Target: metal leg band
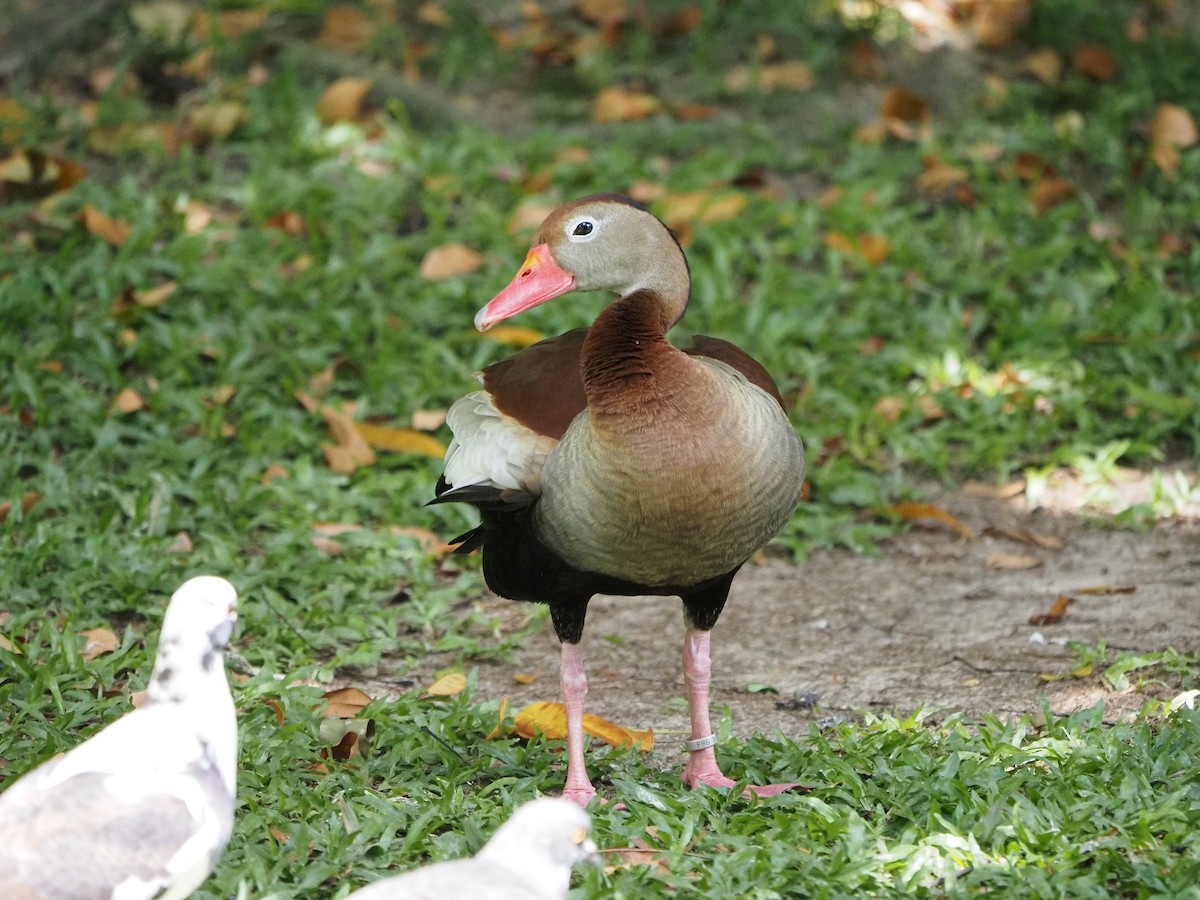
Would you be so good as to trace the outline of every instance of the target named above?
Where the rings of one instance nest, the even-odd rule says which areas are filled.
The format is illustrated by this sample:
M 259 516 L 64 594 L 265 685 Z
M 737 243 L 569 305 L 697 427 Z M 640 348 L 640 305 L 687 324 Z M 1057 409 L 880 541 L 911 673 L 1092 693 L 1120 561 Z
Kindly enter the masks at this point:
M 712 747 L 719 741 L 714 733 L 702 738 L 686 740 L 684 744 L 685 749 L 690 752 L 694 752 Z

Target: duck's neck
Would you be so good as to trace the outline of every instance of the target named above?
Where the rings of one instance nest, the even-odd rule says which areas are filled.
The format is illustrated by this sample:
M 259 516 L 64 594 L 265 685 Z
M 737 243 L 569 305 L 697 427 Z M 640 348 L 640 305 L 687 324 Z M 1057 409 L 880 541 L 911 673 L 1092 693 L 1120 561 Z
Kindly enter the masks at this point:
M 634 407 L 644 406 L 648 399 L 662 390 L 661 386 L 682 354 L 667 341 L 666 332 L 681 315 L 686 303 L 686 294 L 676 302 L 667 301 L 656 290 L 642 289 L 617 299 L 600 314 L 590 329 L 584 344 L 581 361 L 582 374 L 589 407 L 595 415 L 626 412 Z

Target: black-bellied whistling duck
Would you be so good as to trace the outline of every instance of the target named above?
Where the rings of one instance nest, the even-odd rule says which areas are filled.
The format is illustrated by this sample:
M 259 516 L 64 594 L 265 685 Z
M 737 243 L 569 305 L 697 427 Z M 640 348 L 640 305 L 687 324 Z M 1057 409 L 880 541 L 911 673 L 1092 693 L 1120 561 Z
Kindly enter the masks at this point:
M 482 389 L 454 403 L 447 420 L 453 432 L 435 502 L 467 501 L 480 509 L 483 524 L 458 538 L 460 553 L 482 547 L 484 576 L 491 590 L 507 598 L 547 603 L 562 647 L 561 686 L 568 727 L 568 766 L 564 796 L 586 805 L 594 794 L 584 764 L 582 715 L 587 683 L 579 647 L 589 600 L 595 594 L 680 596 L 686 617 L 683 664 L 691 717 L 690 757 L 682 776 L 687 785 L 733 786 L 717 765 L 708 707 L 711 666 L 708 642 L 738 568 L 785 525 L 798 501 L 804 470 L 804 453 L 770 375 L 748 355 L 728 342 L 702 337 L 686 352 L 668 343 L 665 333 L 682 317 L 691 293 L 686 257 L 671 231 L 645 208 L 618 194 L 597 194 L 563 205 L 542 222 L 519 274 L 474 318 L 479 330 L 572 290 L 609 290 L 620 295 L 591 325 L 541 342 L 484 370 Z M 791 785 L 752 786 L 761 795 L 775 794 Z

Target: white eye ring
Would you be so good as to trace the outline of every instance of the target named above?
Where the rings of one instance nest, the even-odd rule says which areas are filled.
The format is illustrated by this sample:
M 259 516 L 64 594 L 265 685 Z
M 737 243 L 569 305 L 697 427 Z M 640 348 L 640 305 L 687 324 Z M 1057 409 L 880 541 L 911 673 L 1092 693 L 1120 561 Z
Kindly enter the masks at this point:
M 587 242 L 593 240 L 599 232 L 600 226 L 598 221 L 590 216 L 584 215 L 573 218 L 566 223 L 565 230 L 568 240 L 578 243 Z

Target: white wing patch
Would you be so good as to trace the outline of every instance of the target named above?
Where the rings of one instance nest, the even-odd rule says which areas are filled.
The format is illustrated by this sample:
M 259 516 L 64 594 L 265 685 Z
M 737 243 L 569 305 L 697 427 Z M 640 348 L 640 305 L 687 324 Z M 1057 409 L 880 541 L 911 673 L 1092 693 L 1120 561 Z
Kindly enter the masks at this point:
M 447 412 L 447 422 L 454 436 L 447 449 L 443 475 L 450 487 L 484 484 L 536 494 L 541 494 L 541 473 L 547 457 L 559 443 L 557 439 L 540 435 L 500 412 L 487 392 L 481 390 L 469 394 L 455 402 Z

